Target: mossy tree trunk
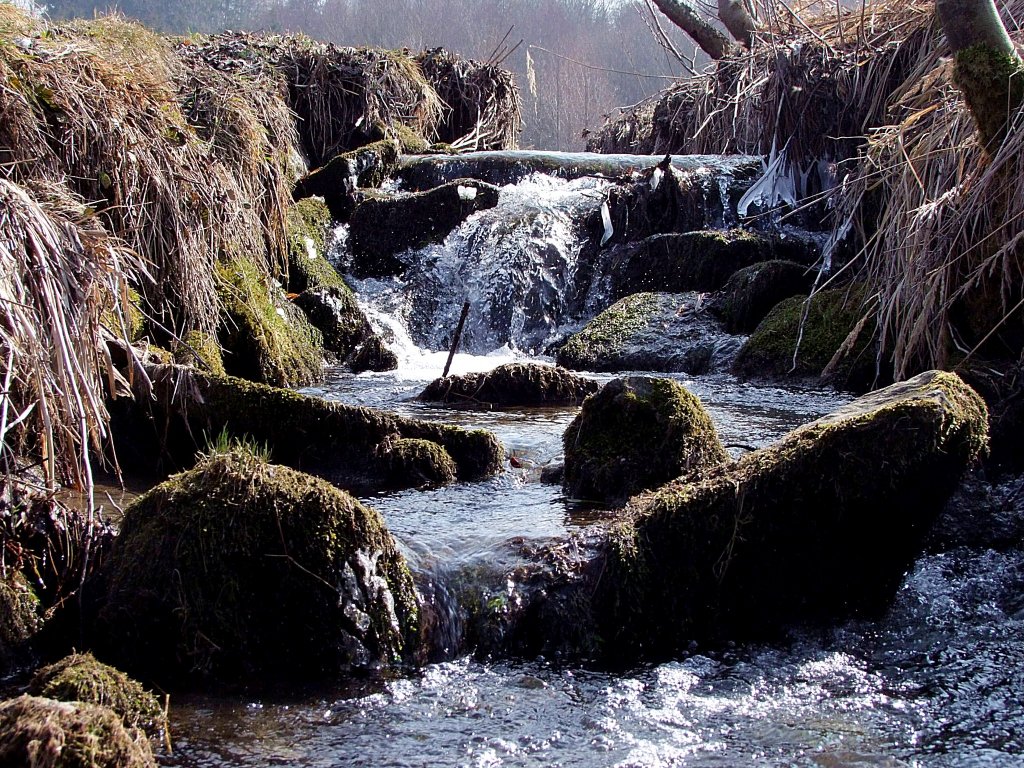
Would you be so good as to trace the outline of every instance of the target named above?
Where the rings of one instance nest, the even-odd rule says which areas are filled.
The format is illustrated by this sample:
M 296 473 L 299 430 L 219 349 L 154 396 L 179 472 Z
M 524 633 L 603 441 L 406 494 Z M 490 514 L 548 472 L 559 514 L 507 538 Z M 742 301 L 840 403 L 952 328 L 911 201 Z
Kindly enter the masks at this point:
M 1006 137 L 1010 120 L 1024 100 L 1024 65 L 1007 33 L 992 0 L 936 0 L 936 10 L 944 31 L 956 56 L 955 81 L 962 92 L 976 122 L 983 146 L 988 154 L 994 154 Z

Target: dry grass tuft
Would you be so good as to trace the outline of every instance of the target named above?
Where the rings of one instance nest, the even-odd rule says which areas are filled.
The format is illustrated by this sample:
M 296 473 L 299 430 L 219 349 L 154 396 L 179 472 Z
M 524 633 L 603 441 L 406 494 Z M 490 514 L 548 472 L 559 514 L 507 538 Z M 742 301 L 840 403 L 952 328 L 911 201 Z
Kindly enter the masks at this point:
M 447 107 L 435 135 L 436 140 L 449 145 L 457 151 L 515 149 L 521 127 L 521 103 L 517 86 L 511 73 L 496 66 L 465 59 L 439 48 L 422 53 L 417 60 L 424 74 Z

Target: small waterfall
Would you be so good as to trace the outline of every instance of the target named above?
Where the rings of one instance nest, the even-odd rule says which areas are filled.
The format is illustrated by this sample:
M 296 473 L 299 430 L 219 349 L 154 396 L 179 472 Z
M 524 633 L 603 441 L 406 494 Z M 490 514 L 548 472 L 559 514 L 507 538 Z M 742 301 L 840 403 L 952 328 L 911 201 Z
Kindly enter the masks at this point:
M 391 330 L 399 355 L 407 343 L 428 350 L 447 350 L 464 301 L 472 305 L 459 349 L 476 355 L 502 349 L 536 354 L 555 338 L 563 327 L 579 321 L 590 278 L 580 279 L 581 254 L 589 241 L 585 228 L 589 216 L 599 210 L 610 181 L 588 177 L 569 182 L 536 173 L 517 184 L 503 187 L 497 207 L 473 214 L 441 243 L 401 255 L 409 267 L 401 277 L 383 280 L 371 279 L 351 281 L 372 320 Z M 397 318 L 400 328 L 384 317 Z

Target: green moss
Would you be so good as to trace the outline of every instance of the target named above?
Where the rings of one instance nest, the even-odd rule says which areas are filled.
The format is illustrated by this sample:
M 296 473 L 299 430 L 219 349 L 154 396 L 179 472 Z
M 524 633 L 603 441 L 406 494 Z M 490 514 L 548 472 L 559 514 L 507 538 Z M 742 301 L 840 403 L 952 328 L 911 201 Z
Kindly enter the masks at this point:
M 19 572 L 12 572 L 10 576 L 0 580 L 0 675 L 7 675 L 18 662 L 30 640 L 39 630 L 42 623 L 40 601 L 31 586 Z
M 464 481 L 478 480 L 500 471 L 503 459 L 502 448 L 492 433 L 480 430 L 472 431 L 437 423 L 403 418 L 390 413 L 346 405 L 232 377 L 211 376 L 191 369 L 165 368 L 151 371 L 156 398 L 152 405 L 156 423 L 160 424 L 164 449 L 176 466 L 191 466 L 197 450 L 206 447 L 196 441 L 225 432 L 227 438 L 247 439 L 268 446 L 274 461 L 318 474 L 346 487 L 371 492 L 391 482 L 378 448 L 387 441 L 399 438 L 421 438 L 442 445 L 456 463 L 458 478 Z M 190 397 L 182 404 L 182 391 Z
M 33 695 L 66 702 L 81 702 L 108 707 L 120 716 L 126 728 L 136 728 L 154 737 L 168 728 L 165 713 L 154 695 L 143 688 L 141 684 L 114 668 L 99 662 L 89 653 L 72 655 L 37 671 L 30 683 L 28 692 Z
M 598 390 L 598 382 L 572 374 L 561 368 L 538 364 L 513 363 L 500 366 L 490 371 L 436 379 L 417 397 L 421 400 L 477 409 L 490 409 L 497 407 L 576 405 Z
M 820 377 L 868 310 L 863 307 L 863 291 L 837 289 L 817 292 L 808 303 L 805 297 L 796 296 L 779 303 L 758 326 L 741 350 L 735 363 L 734 371 L 742 375 L 777 377 Z M 856 389 L 866 388 L 875 381 L 874 320 L 870 319 L 859 331 L 855 342 L 834 368 L 830 379 L 838 385 Z M 799 349 L 794 365 L 794 352 Z
M 31 766 L 35 768 L 155 768 L 156 764 L 148 740 L 126 731 L 117 714 L 105 707 L 79 702 L 71 703 L 24 695 L 0 704 L 0 764 L 7 766 Z
M 399 439 L 385 443 L 380 450 L 393 484 L 397 487 L 410 487 L 433 486 L 447 484 L 455 481 L 457 477 L 457 466 L 448 452 L 440 445 L 432 441 L 423 439 Z
M 601 313 L 582 330 L 571 336 L 558 352 L 556 358 L 558 365 L 575 370 L 600 370 L 600 360 L 610 358 L 629 337 L 647 326 L 650 319 L 659 307 L 657 295 L 653 293 L 638 293 L 621 299 Z
M 122 530 L 110 558 L 108 598 L 99 618 L 106 652 L 126 668 L 166 682 L 184 675 L 250 683 L 314 678 L 396 661 L 411 651 L 417 634 L 417 603 L 410 573 L 378 513 L 325 481 L 284 467 L 267 464 L 245 450 L 213 456 L 192 470 L 157 486 L 126 509 Z
M 385 130 L 386 134 L 391 136 L 398 142 L 402 153 L 417 154 L 422 154 L 426 152 L 430 149 L 430 144 L 426 139 L 411 128 L 403 124 L 399 123 L 390 126 Z
M 954 78 L 970 108 L 980 134 L 983 147 L 990 153 L 994 153 L 1006 136 L 1010 117 L 1015 114 L 1024 100 L 1024 67 L 1019 57 L 1000 52 L 983 43 L 957 51 Z
M 319 197 L 309 197 L 298 201 L 289 207 L 287 216 L 288 260 L 288 291 L 294 293 L 301 293 L 306 290 L 324 288 L 347 288 L 342 278 L 324 256 L 327 246 L 327 239 L 332 221 L 331 215 L 324 200 Z
M 220 347 L 215 337 L 204 334 L 199 331 L 191 331 L 176 345 L 173 353 L 174 361 L 181 364 L 194 366 L 211 373 L 224 376 L 225 370 Z
M 323 359 L 321 350 L 317 348 L 315 336 L 308 329 L 296 324 L 296 316 L 289 316 L 291 308 L 278 287 L 269 285 L 267 276 L 249 259 L 238 257 L 217 264 L 217 281 L 222 310 L 218 339 L 224 351 L 224 366 L 232 374 L 278 386 L 301 386 L 320 380 L 323 374 Z
M 565 455 L 564 487 L 567 493 L 577 498 L 616 504 L 643 490 L 651 488 L 687 473 L 698 474 L 729 459 L 708 415 L 697 397 L 673 380 L 629 377 L 615 380 L 586 400 L 580 412 L 566 430 L 563 440 Z
M 693 640 L 763 636 L 790 622 L 838 616 L 863 608 L 884 605 L 896 589 L 925 532 L 966 469 L 985 449 L 987 414 L 983 400 L 952 373 L 931 372 L 867 396 L 825 418 L 799 428 L 774 446 L 747 454 L 737 462 L 719 467 L 697 483 L 675 482 L 633 500 L 626 510 L 627 519 L 611 535 L 594 602 L 607 652 L 622 659 L 670 653 Z
M 796 295 L 806 294 L 813 284 L 813 277 L 803 265 L 783 260 L 771 260 L 751 265 L 739 270 L 731 276 L 714 302 L 714 309 L 723 319 L 726 331 L 731 334 L 750 333 L 779 302 Z

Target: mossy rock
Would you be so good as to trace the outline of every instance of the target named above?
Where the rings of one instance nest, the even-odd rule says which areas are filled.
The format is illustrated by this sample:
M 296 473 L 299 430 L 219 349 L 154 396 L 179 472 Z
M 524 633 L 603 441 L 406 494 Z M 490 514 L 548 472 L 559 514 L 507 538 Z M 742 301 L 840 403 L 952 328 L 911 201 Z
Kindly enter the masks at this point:
M 638 242 L 617 246 L 608 260 L 606 269 L 613 299 L 643 291 L 661 291 L 678 293 L 688 291 L 708 292 L 721 289 L 733 274 L 739 270 L 764 261 L 787 259 L 804 263 L 813 261 L 814 256 L 806 244 L 795 239 L 783 240 L 739 229 L 727 230 L 704 230 L 679 234 L 658 234 Z
M 88 703 L 55 701 L 48 699 L 24 695 L 0 704 L 0 766 L 42 768 L 155 768 L 157 764 L 148 741 L 144 735 L 129 732 L 123 725 L 118 715 L 108 708 Z
M 279 287 L 271 283 L 269 276 L 249 259 L 238 257 L 219 264 L 217 268 L 218 288 L 222 309 L 217 338 L 224 352 L 223 359 L 225 369 L 233 375 L 278 386 L 304 386 L 321 380 L 323 376 L 323 354 L 303 317 L 291 313 L 292 307 Z
M 321 479 L 265 462 L 246 449 L 236 448 L 204 460 L 200 465 L 157 486 L 126 509 L 122 529 L 109 561 L 107 599 L 98 619 L 101 645 L 108 657 L 140 676 L 167 684 L 189 678 L 258 685 L 275 681 L 313 680 L 393 664 L 414 651 L 417 615 L 415 592 L 409 570 L 378 513 Z
M 303 311 L 311 324 L 321 332 L 323 339 L 323 348 L 342 359 L 351 354 L 357 346 L 372 336 L 373 332 L 354 295 L 347 285 L 341 285 L 308 290 L 296 297 L 293 304 Z
M 826 621 L 859 611 L 881 609 L 891 599 L 931 523 L 937 517 L 963 472 L 986 448 L 987 413 L 983 400 L 954 374 L 932 371 L 866 396 L 787 435 L 782 441 L 719 467 L 695 482 L 677 481 L 631 500 L 622 522 L 610 532 L 606 552 L 595 566 L 593 612 L 606 655 L 621 662 L 642 657 L 664 657 L 694 641 L 766 637 L 795 622 Z
M 370 371 L 380 372 L 398 369 L 399 361 L 397 355 L 391 350 L 377 334 L 373 334 L 358 345 L 349 355 L 346 361 L 353 372 L 360 373 Z
M 401 274 L 407 266 L 397 257 L 401 252 L 440 242 L 472 213 L 497 205 L 500 190 L 496 186 L 470 179 L 459 179 L 424 192 L 387 195 L 380 194 L 364 196 L 352 213 L 350 224 L 350 248 L 352 255 L 352 273 L 359 277 L 383 277 Z
M 772 260 L 751 265 L 734 273 L 714 300 L 713 307 L 723 320 L 726 332 L 733 334 L 747 334 L 753 331 L 774 307 L 784 300 L 796 296 L 805 296 L 812 287 L 815 276 L 805 266 L 792 261 Z
M 801 378 L 819 378 L 829 366 L 828 379 L 837 386 L 857 390 L 868 389 L 876 380 L 875 320 L 863 304 L 863 292 L 855 288 L 819 291 L 810 298 L 796 296 L 782 302 L 773 308 L 742 347 L 734 365 L 734 372 L 742 376 L 775 379 L 792 377 Z M 834 365 L 829 364 L 844 345 L 849 347 Z M 855 341 L 851 345 L 849 339 L 856 329 Z
M 322 197 L 332 217 L 340 221 L 347 221 L 353 209 L 352 193 L 358 188 L 376 188 L 395 171 L 400 154 L 400 144 L 394 140 L 381 140 L 336 156 L 323 166 L 313 171 L 298 181 L 293 191 L 293 199 L 300 200 L 314 196 Z
M 378 450 L 385 442 L 399 438 L 427 439 L 443 446 L 456 463 L 458 480 L 471 481 L 493 475 L 501 469 L 503 458 L 501 444 L 488 432 L 401 417 L 387 412 L 347 405 L 231 377 L 215 376 L 177 366 L 156 366 L 146 369 L 153 384 L 153 398 L 120 404 L 125 410 L 116 422 L 115 441 L 123 465 L 135 461 L 150 472 L 157 459 L 151 452 L 160 445 L 165 463 L 181 468 L 193 466 L 196 451 L 204 448 L 204 441 L 221 434 L 267 446 L 273 461 L 327 478 L 340 486 L 366 494 L 391 485 L 391 475 Z M 131 446 L 123 446 L 121 440 L 131 440 Z
M 27 660 L 29 655 L 29 644 L 42 625 L 42 619 L 40 602 L 33 589 L 19 571 L 12 571 L 8 577 L 0 580 L 0 676 L 6 676 Z
M 386 442 L 379 451 L 386 465 L 393 484 L 399 488 L 435 486 L 453 483 L 457 478 L 457 466 L 448 452 L 440 445 L 430 440 L 405 438 Z
M 579 332 L 571 336 L 556 354 L 557 364 L 575 370 L 606 371 L 639 370 L 669 372 L 683 372 L 695 375 L 727 370 L 740 347 L 741 340 L 726 334 L 718 317 L 710 311 L 710 305 L 702 294 L 690 292 L 681 294 L 659 293 L 640 293 L 620 300 L 596 317 Z
M 307 290 L 315 289 L 347 287 L 341 276 L 325 257 L 332 220 L 331 215 L 322 197 L 309 197 L 290 205 L 287 215 L 288 263 L 288 279 L 287 288 L 290 293 L 299 294 Z
M 512 363 L 500 366 L 490 371 L 436 379 L 419 395 L 419 400 L 480 409 L 519 406 L 556 406 L 577 405 L 599 389 L 595 381 L 575 375 L 561 368 L 537 364 Z
M 219 375 L 226 375 L 220 347 L 216 338 L 205 334 L 199 331 L 191 331 L 182 338 L 180 342 L 174 344 L 173 358 L 175 362 L 185 365 L 191 365 L 207 372 Z
M 30 694 L 59 701 L 96 704 L 112 709 L 121 719 L 126 728 L 140 730 L 152 737 L 164 732 L 168 727 L 164 711 L 155 696 L 121 671 L 100 662 L 90 653 L 71 655 L 53 664 L 41 668 L 34 675 L 27 690 Z
M 629 377 L 612 381 L 585 401 L 580 412 L 569 425 L 563 437 L 565 460 L 563 487 L 568 495 L 576 498 L 618 505 L 640 491 L 654 487 L 685 474 L 696 476 L 728 460 L 728 456 L 718 437 L 710 418 L 697 397 L 672 380 L 640 377 Z

